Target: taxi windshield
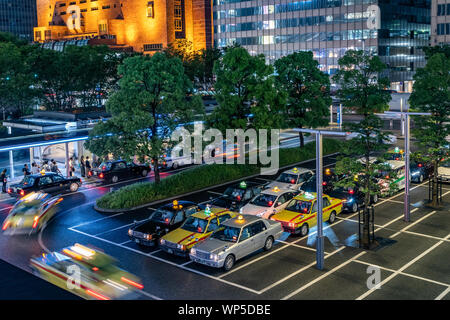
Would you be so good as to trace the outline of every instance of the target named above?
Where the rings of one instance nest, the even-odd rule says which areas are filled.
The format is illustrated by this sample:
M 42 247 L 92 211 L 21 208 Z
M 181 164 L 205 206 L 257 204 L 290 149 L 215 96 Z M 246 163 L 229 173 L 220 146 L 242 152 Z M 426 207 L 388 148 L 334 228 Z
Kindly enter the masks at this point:
M 103 162 L 99 165 L 98 169 L 99 167 L 103 172 L 103 170 L 107 170 L 111 169 L 112 163 L 110 162 Z
M 277 179 L 276 181 L 284 183 L 288 183 L 295 184 L 297 181 L 298 176 L 294 174 L 284 173 L 282 173 Z
M 261 194 L 259 195 L 251 201 L 251 204 L 258 206 L 266 207 L 270 207 L 274 204 L 277 197 L 274 195 L 265 194 Z
M 27 201 L 21 201 L 17 203 L 14 207 L 12 211 L 12 215 L 20 214 L 21 215 L 31 214 L 35 214 L 38 209 L 42 203 L 40 200 L 36 199 L 35 200 Z
M 207 220 L 196 217 L 190 216 L 186 221 L 181 228 L 187 231 L 195 232 L 197 233 L 201 233 L 205 232 L 208 225 L 208 221 Z
M 243 189 L 231 187 L 229 187 L 225 190 L 224 194 L 226 197 L 237 198 L 239 197 L 242 198 L 245 192 L 245 190 Z
M 154 222 L 166 223 L 167 225 L 171 221 L 174 214 L 172 211 L 165 210 L 161 209 L 158 209 L 151 215 L 150 220 Z
M 308 213 L 310 210 L 311 206 L 311 202 L 302 200 L 293 199 L 288 205 L 286 208 L 286 210 L 300 213 Z
M 240 229 L 235 227 L 226 227 L 214 233 L 212 237 L 222 241 L 231 242 L 237 242 L 240 233 Z
M 30 186 L 34 185 L 35 180 L 36 179 L 30 176 L 25 176 L 22 181 L 22 184 L 25 185 L 30 185 Z

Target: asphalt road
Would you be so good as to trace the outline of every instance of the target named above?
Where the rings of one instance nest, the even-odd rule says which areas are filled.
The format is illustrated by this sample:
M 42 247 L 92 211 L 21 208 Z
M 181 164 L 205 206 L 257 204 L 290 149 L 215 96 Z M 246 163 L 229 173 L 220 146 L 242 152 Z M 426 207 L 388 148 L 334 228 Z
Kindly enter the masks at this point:
M 427 196 L 427 183 L 412 186 L 411 201 L 415 207 L 412 211 L 412 223 L 402 221 L 403 191 L 390 198 L 381 199 L 375 206 L 376 235 L 386 245 L 375 251 L 366 251 L 358 248 L 356 243 L 358 214 L 342 213 L 333 225 L 325 225 L 325 269 L 320 271 L 315 268 L 315 227 L 306 238 L 285 235 L 270 252 L 258 252 L 236 263 L 235 268 L 228 272 L 197 265 L 189 260 L 171 256 L 157 249 L 142 249 L 128 239 L 127 231 L 132 222 L 147 218 L 155 206 L 133 212 L 105 215 L 92 210 L 95 199 L 109 191 L 109 186 L 98 186 L 94 183 L 76 193 L 64 196 L 62 212 L 38 235 L 6 237 L 0 234 L 0 258 L 29 271 L 28 261 L 31 256 L 47 251 L 54 251 L 77 242 L 94 246 L 117 258 L 122 268 L 139 276 L 144 284 L 142 299 L 218 299 L 223 300 L 248 299 L 450 299 L 450 211 L 436 211 L 423 207 L 423 201 Z M 222 186 L 199 192 L 181 199 L 203 202 L 221 195 L 227 186 Z M 367 285 L 369 265 L 380 269 L 381 289 L 369 289 Z M 1 221 L 6 215 L 11 201 L 0 202 Z M 275 177 L 260 176 L 250 180 L 263 184 Z M 333 156 L 324 158 L 324 165 L 332 167 L 337 159 Z M 444 200 L 450 204 L 450 185 L 444 187 Z M 300 165 L 313 169 L 316 163 L 313 159 Z M 111 186 L 118 187 L 132 182 Z

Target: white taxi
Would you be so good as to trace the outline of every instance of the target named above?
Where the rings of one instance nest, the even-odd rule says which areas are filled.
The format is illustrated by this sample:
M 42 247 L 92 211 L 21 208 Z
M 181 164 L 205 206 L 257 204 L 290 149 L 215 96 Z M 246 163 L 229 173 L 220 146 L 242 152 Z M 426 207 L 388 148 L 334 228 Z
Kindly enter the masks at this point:
M 268 184 L 266 187 L 271 189 L 277 187 L 283 189 L 287 189 L 298 190 L 308 179 L 312 177 L 314 173 L 310 170 L 305 168 L 296 168 L 287 170 L 281 173 L 276 180 Z

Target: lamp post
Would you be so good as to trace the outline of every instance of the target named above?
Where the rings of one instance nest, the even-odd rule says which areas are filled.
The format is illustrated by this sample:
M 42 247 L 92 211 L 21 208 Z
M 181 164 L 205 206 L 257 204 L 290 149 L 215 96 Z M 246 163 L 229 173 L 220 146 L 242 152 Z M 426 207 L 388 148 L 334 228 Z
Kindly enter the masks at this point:
M 323 224 L 323 186 L 322 184 L 323 180 L 322 171 L 323 167 L 322 148 L 322 135 L 331 136 L 340 136 L 342 137 L 347 135 L 347 132 L 331 131 L 308 129 L 294 129 L 293 131 L 306 133 L 310 133 L 315 134 L 316 140 L 316 180 L 317 198 L 316 196 L 317 204 L 317 225 L 316 248 L 316 266 L 318 270 L 323 270 L 324 264 L 324 247 Z
M 400 114 L 402 119 L 404 136 L 405 140 L 404 150 L 405 154 L 405 184 L 404 205 L 404 222 L 410 222 L 410 116 L 413 115 L 427 116 L 432 114 L 430 113 L 406 112 L 401 112 L 387 111 L 383 114 L 389 114 L 396 115 Z

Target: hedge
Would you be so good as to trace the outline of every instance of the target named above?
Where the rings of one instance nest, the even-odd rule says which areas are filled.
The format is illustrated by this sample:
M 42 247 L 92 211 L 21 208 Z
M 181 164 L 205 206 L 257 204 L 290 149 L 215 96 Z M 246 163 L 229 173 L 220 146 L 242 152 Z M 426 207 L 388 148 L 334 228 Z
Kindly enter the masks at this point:
M 96 201 L 96 205 L 100 209 L 124 210 L 143 205 L 159 200 L 179 195 L 235 180 L 258 174 L 260 171 L 260 166 L 246 164 L 242 165 L 236 164 L 213 164 L 194 167 L 170 176 L 161 180 L 159 184 L 152 182 L 138 183 L 126 186 L 103 196 Z M 284 149 L 279 149 L 280 167 L 315 158 L 315 142 L 307 143 L 301 150 L 299 147 Z M 330 154 L 340 151 L 343 143 L 342 141 L 330 139 L 323 139 L 323 155 Z

